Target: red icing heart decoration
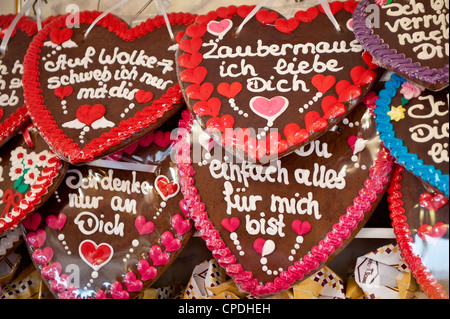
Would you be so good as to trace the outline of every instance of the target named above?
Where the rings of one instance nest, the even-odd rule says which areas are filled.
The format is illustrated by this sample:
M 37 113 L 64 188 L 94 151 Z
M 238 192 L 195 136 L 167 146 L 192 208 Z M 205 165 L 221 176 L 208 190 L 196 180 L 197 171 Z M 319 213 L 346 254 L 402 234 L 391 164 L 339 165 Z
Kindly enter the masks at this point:
M 427 192 L 420 195 L 419 200 L 420 204 L 424 207 L 430 210 L 434 210 L 434 211 L 438 212 L 440 208 L 441 208 L 448 203 L 448 198 L 444 196 L 444 195 L 440 193 L 435 193 L 437 194 L 433 195 Z
M 90 32 L 84 35 L 88 28 L 101 13 L 84 11 L 79 14 L 80 25 L 75 28 L 65 23 L 71 23 L 66 15 L 58 16 L 45 25 L 31 43 L 24 64 L 23 82 L 29 115 L 41 135 L 55 153 L 72 164 L 89 162 L 116 152 L 134 143 L 161 125 L 183 106 L 183 97 L 178 84 L 174 53 L 177 43 L 173 41 L 168 34 L 164 19 L 160 16 L 150 19 L 133 28 L 129 28 L 125 22 L 110 14 L 102 18 Z M 167 16 L 174 35 L 183 30 L 195 20 L 195 15 L 180 13 L 172 13 Z M 184 48 L 199 49 L 196 40 L 190 40 L 189 45 L 185 42 L 179 44 Z
M 36 21 L 24 16 L 19 19 L 9 40 L 5 51 L 5 55 L 1 57 L 0 68 L 1 68 L 0 103 L 0 146 L 4 145 L 8 140 L 26 126 L 29 120 L 25 103 L 22 84 L 23 61 L 29 45 L 37 31 L 37 26 Z M 17 15 L 11 14 L 9 15 L 0 15 L 0 30 L 5 33 L 7 29 L 11 24 Z M 0 39 L 4 39 L 2 35 Z
M 113 256 L 113 249 L 108 243 L 103 243 L 98 245 L 94 242 L 90 240 L 85 240 L 80 244 L 79 249 L 80 256 L 93 270 L 98 271 L 101 267 L 109 262 Z
M 30 229 L 36 232 L 41 216 L 32 214 L 43 205 L 62 181 L 68 168 L 68 163 L 61 161 L 59 157 L 51 151 L 46 143 L 39 135 L 36 129 L 30 126 L 21 131 L 23 132 L 11 137 L 0 149 L 0 194 L 0 233 L 11 228 L 16 228 L 20 221 L 25 221 L 27 217 L 31 217 L 25 224 Z M 42 237 L 35 234 L 32 240 L 35 245 L 42 244 Z
M 262 9 L 255 13 L 255 17 L 248 20 L 242 29 L 237 30 L 249 12 L 247 7 L 221 7 L 197 18 L 191 32 L 186 32 L 180 42 L 195 41 L 195 45 L 180 45 L 176 55 L 178 66 L 177 72 L 181 89 L 185 94 L 187 106 L 203 128 L 212 133 L 214 140 L 219 141 L 230 152 L 242 159 L 264 163 L 277 157 L 284 156 L 316 139 L 341 120 L 362 100 L 383 72 L 379 68 L 369 69 L 363 57 L 364 49 L 355 41 L 353 31 L 343 27 L 340 33 L 330 27 L 330 20 L 320 7 L 312 7 L 305 11 L 299 11 L 288 20 L 275 11 Z M 353 1 L 346 1 L 344 6 L 339 0 L 331 3 L 333 13 L 340 24 L 345 25 L 351 18 L 354 5 Z M 241 129 L 251 132 L 246 141 L 236 144 L 234 139 L 228 139 L 235 133 L 228 133 L 226 129 L 237 131 Z M 325 94 L 336 99 L 339 105 L 324 103 Z M 281 135 L 275 147 L 273 131 Z M 231 119 L 224 125 L 223 118 Z
M 203 157 L 198 158 L 198 150 L 204 138 L 200 125 L 193 117 L 186 125 L 187 129 L 180 140 L 179 168 L 182 172 L 180 183 L 185 198 L 183 207 L 188 208 L 188 216 L 193 220 L 201 238 L 205 240 L 213 255 L 240 289 L 256 296 L 274 295 L 309 277 L 309 275 L 339 253 L 362 227 L 382 198 L 389 182 L 393 159 L 381 143 L 374 118 L 370 110 L 363 106 L 356 108 L 333 130 L 329 131 L 318 139 L 277 160 L 265 165 L 240 160 L 219 145 L 210 149 L 202 148 Z M 254 143 L 248 129 L 241 129 L 239 133 L 229 137 L 235 145 L 242 145 L 243 150 Z M 363 148 L 358 144 L 358 153 L 349 152 L 348 140 L 352 136 L 357 136 L 365 143 Z M 270 135 L 268 140 L 273 142 L 266 146 L 271 153 L 281 140 L 277 135 Z M 291 132 L 295 132 L 295 127 L 290 128 Z
M 178 122 L 183 123 L 189 112 L 185 110 L 175 113 L 174 118 L 163 124 L 157 132 L 153 132 L 141 142 L 137 141 L 134 148 L 123 152 L 112 161 L 104 159 L 96 160 L 88 164 L 70 166 L 57 190 L 35 214 L 39 214 L 39 218 L 30 220 L 24 223 L 26 243 L 31 253 L 31 257 L 55 297 L 77 299 L 110 299 L 135 298 L 151 285 L 156 282 L 178 256 L 192 235 L 194 230 L 192 221 L 185 215 L 186 209 L 182 209 L 184 201 L 176 162 L 172 157 L 177 147 L 178 137 L 171 142 L 171 132 L 178 127 Z M 69 276 L 72 280 L 66 281 L 65 276 Z M 71 272 L 76 267 L 77 273 Z
M 402 256 L 422 290 L 430 299 L 449 299 L 448 282 L 449 278 L 448 265 L 444 257 L 449 251 L 449 208 L 448 197 L 444 196 L 411 172 L 407 171 L 404 166 L 397 164 L 388 191 L 388 197 L 390 216 L 396 237 Z

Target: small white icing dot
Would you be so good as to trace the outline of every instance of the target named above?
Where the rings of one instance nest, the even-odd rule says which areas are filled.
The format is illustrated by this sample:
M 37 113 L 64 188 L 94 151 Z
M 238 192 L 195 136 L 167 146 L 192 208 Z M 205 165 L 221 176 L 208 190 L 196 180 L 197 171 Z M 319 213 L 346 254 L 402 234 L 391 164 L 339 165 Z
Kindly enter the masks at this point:
M 68 251 L 67 254 L 70 255 L 72 254 L 71 251 Z
M 269 276 L 270 274 L 271 276 L 272 272 L 271 270 L 267 270 L 266 272 Z
M 367 167 L 364 165 L 362 165 L 361 168 L 362 170 L 366 170 Z
M 268 269 L 268 267 L 267 266 L 263 266 L 262 269 L 263 271 L 267 271 Z
M 67 103 L 67 101 L 63 100 L 61 102 L 62 105 L 66 105 Z
M 132 246 L 135 247 L 137 247 L 139 244 L 139 240 L 135 239 L 132 241 Z
M 295 244 L 294 247 L 295 249 L 299 249 L 300 247 L 300 245 L 299 244 Z
M 64 234 L 60 234 L 59 233 L 58 238 L 60 241 L 64 240 L 65 237 Z
M 90 127 L 89 126 L 85 126 L 83 129 L 83 131 L 88 132 L 90 131 Z
M 98 277 L 98 272 L 97 271 L 93 271 L 91 275 L 91 277 L 95 279 L 96 278 Z
M 265 213 L 263 212 L 261 212 L 260 215 L 261 217 L 265 217 Z
M 232 240 L 236 240 L 237 238 L 238 237 L 236 232 L 232 232 L 231 234 L 230 232 L 230 239 Z
M 352 161 L 355 162 L 359 159 L 358 158 L 356 155 L 353 155 L 351 158 Z
M 301 244 L 302 242 L 303 244 L 303 237 L 301 236 L 297 236 L 296 241 L 296 242 Z
M 246 188 L 242 188 L 241 191 L 241 192 L 245 192 L 246 190 Z
M 349 123 L 348 125 L 351 129 L 354 125 L 353 123 Z
M 130 257 L 130 256 L 131 255 L 127 254 L 125 255 L 128 260 Z
M 291 254 L 294 254 L 292 255 L 296 254 L 296 250 L 294 249 L 292 249 L 291 252 Z
M 237 245 L 236 248 L 238 250 L 242 250 L 242 247 L 239 245 Z
M 133 253 L 134 251 L 133 247 L 132 249 L 131 247 L 129 250 L 130 253 Z
M 240 256 L 244 256 L 245 255 L 244 251 L 240 251 L 239 254 Z
M 342 121 L 343 123 L 343 124 L 347 125 L 349 122 L 350 121 L 346 118 Z
M 355 126 L 359 126 L 359 122 L 357 120 L 354 124 Z
M 265 265 L 267 262 L 267 258 L 264 257 L 260 259 L 261 264 Z
M 276 269 L 274 272 L 273 270 L 273 275 L 276 275 L 274 276 L 278 275 L 278 271 Z M 269 274 L 269 273 L 268 272 L 268 274 Z
M 209 160 L 211 158 L 211 154 L 210 153 L 206 153 L 204 156 L 206 160 Z
M 164 206 L 165 208 L 167 204 L 165 203 L 167 202 L 161 202 L 160 206 L 164 208 Z
M 126 107 L 124 110 L 124 113 L 128 113 L 129 111 L 128 107 L 127 109 Z
M 354 166 L 355 168 L 359 168 L 359 163 L 355 163 Z
M 294 257 L 292 256 L 290 256 L 288 257 L 289 261 L 293 261 L 294 259 Z
M 302 113 L 304 112 L 304 109 L 303 108 L 299 108 L 299 112 Z
M 134 102 L 133 104 L 132 102 L 129 106 L 129 109 L 133 109 L 135 106 Z

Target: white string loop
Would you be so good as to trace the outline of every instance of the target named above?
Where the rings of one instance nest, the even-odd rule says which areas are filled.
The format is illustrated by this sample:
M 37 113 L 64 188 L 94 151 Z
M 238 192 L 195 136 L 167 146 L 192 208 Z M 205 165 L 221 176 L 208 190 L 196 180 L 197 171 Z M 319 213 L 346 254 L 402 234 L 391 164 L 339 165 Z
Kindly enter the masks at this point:
M 263 0 L 259 2 L 255 7 L 246 17 L 239 26 L 236 30 L 236 36 L 238 36 L 245 24 L 261 9 L 261 7 L 265 5 L 267 1 L 269 6 L 272 4 L 273 0 Z
M 101 13 L 98 17 L 94 20 L 86 31 L 84 35 L 84 39 L 86 40 L 87 36 L 96 24 L 99 21 L 104 17 L 111 12 L 115 10 L 129 1 L 130 0 L 122 0 L 120 1 L 110 8 Z

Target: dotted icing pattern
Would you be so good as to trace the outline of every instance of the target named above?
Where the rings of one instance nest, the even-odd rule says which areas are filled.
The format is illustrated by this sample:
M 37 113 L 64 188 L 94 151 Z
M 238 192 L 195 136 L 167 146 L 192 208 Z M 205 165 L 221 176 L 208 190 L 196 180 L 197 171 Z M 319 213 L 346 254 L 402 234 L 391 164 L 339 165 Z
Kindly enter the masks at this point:
M 402 255 L 420 286 L 427 296 L 434 299 L 448 299 L 449 297 L 441 285 L 437 281 L 431 273 L 423 263 L 421 257 L 417 255 L 411 244 L 414 240 L 411 235 L 410 229 L 403 206 L 402 195 L 402 187 L 400 183 L 402 179 L 402 175 L 405 171 L 404 167 L 397 165 L 394 171 L 390 186 L 387 191 L 388 195 L 387 199 L 389 203 L 390 215 L 397 241 L 401 250 Z
M 255 296 L 275 294 L 283 290 L 289 289 L 291 285 L 300 280 L 317 268 L 338 248 L 342 245 L 344 240 L 348 238 L 361 220 L 363 220 L 366 212 L 370 211 L 371 203 L 373 203 L 389 181 L 394 159 L 384 147 L 380 150 L 374 164 L 370 169 L 370 178 L 364 182 L 365 187 L 359 191 L 359 195 L 353 200 L 353 205 L 348 207 L 345 214 L 341 216 L 338 223 L 334 224 L 329 233 L 300 260 L 296 261 L 286 270 L 280 272 L 273 282 L 268 282 L 264 285 L 260 284 L 251 271 L 245 270 L 241 264 L 237 263 L 236 258 L 226 246 L 218 231 L 209 219 L 204 204 L 199 197 L 197 189 L 194 185 L 194 178 L 195 172 L 191 164 L 193 160 L 190 156 L 190 132 L 193 119 L 192 114 L 186 113 L 180 122 L 180 128 L 185 128 L 177 143 L 178 152 L 176 156 L 176 160 L 180 174 L 180 186 L 185 199 L 180 202 L 180 206 L 189 211 L 189 216 L 194 220 L 196 229 L 199 230 L 201 238 L 205 240 L 207 246 L 212 252 L 213 257 L 217 259 L 220 266 L 224 267 L 227 273 L 241 289 Z
M 379 94 L 379 98 L 376 102 L 375 115 L 376 115 L 375 120 L 381 139 L 384 143 L 385 147 L 389 149 L 392 155 L 396 158 L 398 163 L 404 166 L 406 169 L 438 189 L 448 197 L 449 195 L 449 175 L 443 173 L 432 165 L 424 165 L 423 160 L 419 158 L 417 154 L 409 153 L 407 147 L 403 145 L 403 141 L 395 136 L 395 132 L 391 123 L 391 118 L 387 114 L 390 110 L 390 106 L 392 99 L 397 93 L 402 83 L 406 82 L 407 80 L 396 74 L 393 74 L 388 82 L 386 82 L 385 87 Z

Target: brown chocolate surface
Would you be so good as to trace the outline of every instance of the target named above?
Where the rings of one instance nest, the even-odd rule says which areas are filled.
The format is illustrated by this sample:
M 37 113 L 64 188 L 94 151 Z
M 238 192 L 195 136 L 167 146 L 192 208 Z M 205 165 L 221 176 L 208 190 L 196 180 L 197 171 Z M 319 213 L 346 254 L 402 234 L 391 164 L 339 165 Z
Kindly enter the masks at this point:
M 296 261 L 301 260 L 333 229 L 333 225 L 339 222 L 339 218 L 353 202 L 359 191 L 364 188 L 364 183 L 370 176 L 370 169 L 378 155 L 381 145 L 375 126 L 373 117 L 364 105 L 360 105 L 343 121 L 316 141 L 293 153 L 272 162 L 272 167 L 264 166 L 267 174 L 259 174 L 263 166 L 240 162 L 217 146 L 208 154 L 198 141 L 203 140 L 198 124 L 193 125 L 193 166 L 195 170 L 194 180 L 200 199 L 204 203 L 208 218 L 219 232 L 222 239 L 244 271 L 249 271 L 257 281 L 263 285 L 272 281 Z M 348 239 L 333 252 L 334 257 L 366 222 L 382 196 L 380 192 L 361 222 Z M 270 253 L 258 252 L 254 245 L 261 245 L 263 241 Z M 311 230 L 295 233 L 294 228 L 298 230 L 309 223 Z M 355 154 L 350 145 L 354 143 L 355 138 L 359 138 L 355 145 Z M 231 222 L 235 226 L 230 229 L 223 225 Z
M 362 56 L 364 51 L 355 38 L 353 33 L 346 24 L 352 17 L 350 12 L 342 9 L 334 15 L 342 29 L 339 33 L 325 14 L 319 13 L 312 22 L 301 22 L 295 31 L 288 33 L 278 31 L 272 23 L 265 26 L 254 17 L 247 22 L 238 35 L 234 34 L 244 19 L 237 15 L 230 18 L 232 25 L 231 29 L 221 37 L 207 31 L 201 38 L 204 45 L 198 50 L 204 57 L 198 68 L 205 67 L 207 71 L 206 77 L 200 84 L 213 84 L 215 89 L 207 100 L 219 99 L 221 103 L 217 118 L 221 118 L 226 114 L 234 117 L 234 129 L 249 129 L 252 136 L 264 141 L 269 131 L 277 131 L 283 140 L 288 139 L 284 130 L 289 123 L 295 123 L 305 130 L 305 115 L 315 110 L 321 117 L 325 115 L 321 105 L 325 96 L 340 97 L 337 87 L 332 82 L 323 95 L 316 96 L 319 90 L 312 83 L 313 76 L 320 75 L 334 78 L 337 83 L 343 80 L 349 81 L 348 85 L 356 83 L 349 74 L 355 66 L 360 66 L 364 69 L 369 69 Z M 279 96 L 287 99 L 288 103 L 287 109 L 276 118 L 266 135 L 258 136 L 268 124 L 268 120 L 256 114 L 250 107 L 252 98 L 260 96 L 269 99 Z M 349 112 L 372 87 L 375 81 L 362 87 L 362 94 L 356 99 L 345 100 L 346 111 L 343 115 L 329 119 L 327 128 L 310 132 L 308 140 L 298 144 L 290 144 L 288 148 L 277 155 L 286 155 L 315 139 L 344 118 Z M 180 85 L 184 92 L 188 106 L 203 129 L 208 127 L 207 122 L 215 117 L 198 114 L 195 109 L 198 100 L 189 96 L 189 89 L 194 80 L 183 80 L 181 76 Z M 219 84 L 224 83 L 232 84 L 239 81 L 243 88 L 232 100 L 219 93 Z M 229 152 L 236 152 L 239 157 L 251 160 L 255 159 L 236 148 L 229 147 Z M 375 78 L 382 73 L 382 69 L 378 68 L 368 71 L 375 74 Z M 177 50 L 177 57 L 183 56 L 187 51 Z M 186 68 L 180 66 L 178 70 L 179 77 Z M 198 39 L 185 36 L 183 40 L 189 39 L 194 40 Z M 217 17 L 216 22 L 225 20 Z M 221 137 L 216 137 L 217 142 Z
M 82 298 L 99 298 L 98 291 L 106 291 L 106 298 L 118 298 L 111 291 L 111 285 L 118 281 L 123 290 L 128 291 L 130 299 L 134 297 L 142 290 L 135 291 L 126 284 L 124 277 L 128 272 L 133 272 L 144 288 L 154 283 L 177 256 L 192 234 L 191 227 L 178 235 L 174 216 L 179 215 L 186 219 L 180 209 L 179 202 L 183 197 L 178 188 L 173 190 L 173 197 L 163 198 L 157 189 L 155 182 L 157 178 L 163 175 L 167 177 L 169 182 L 179 183 L 176 164 L 172 162 L 170 157 L 171 143 L 161 146 L 158 139 L 154 139 L 147 145 L 137 144 L 135 150 L 129 150 L 115 154 L 115 161 L 103 160 L 80 166 L 71 166 L 64 181 L 55 194 L 38 212 L 43 217 L 39 227 L 46 232 L 47 240 L 42 247 L 52 247 L 54 254 L 52 261 L 62 264 L 62 274 L 68 274 L 76 288 L 74 294 Z M 112 246 L 112 258 L 97 269 L 86 259 L 81 247 L 86 240 L 90 240 L 100 247 Z M 150 255 L 150 250 L 155 245 L 161 247 L 162 253 L 170 255 L 170 260 L 157 266 Z M 151 279 L 145 278 L 136 265 L 142 260 L 147 260 L 150 266 L 156 266 L 157 274 Z M 63 214 L 68 218 L 61 229 L 50 228 L 47 217 Z M 164 245 L 163 234 L 169 231 L 180 246 L 173 251 Z M 154 224 L 154 230 L 149 233 L 142 233 L 136 223 L 137 218 L 145 217 L 145 224 L 150 222 Z M 164 125 L 155 134 L 172 131 L 173 126 Z M 29 246 L 33 252 L 39 247 Z M 52 291 L 57 295 L 63 291 Z M 128 164 L 134 167 L 121 167 Z M 179 119 L 179 113 L 173 117 Z M 48 279 L 50 287 L 53 281 Z
M 409 153 L 417 154 L 419 159 L 422 159 L 425 165 L 431 165 L 445 174 L 449 174 L 449 156 L 448 158 L 449 142 L 448 128 L 449 122 L 448 118 L 449 106 L 449 90 L 448 88 L 438 92 L 434 92 L 427 90 L 423 91 L 419 96 L 406 102 L 403 94 L 399 93 L 392 99 L 391 107 L 397 108 L 403 105 L 405 118 L 398 120 L 391 120 L 396 137 L 403 140 L 403 144 L 407 147 Z

